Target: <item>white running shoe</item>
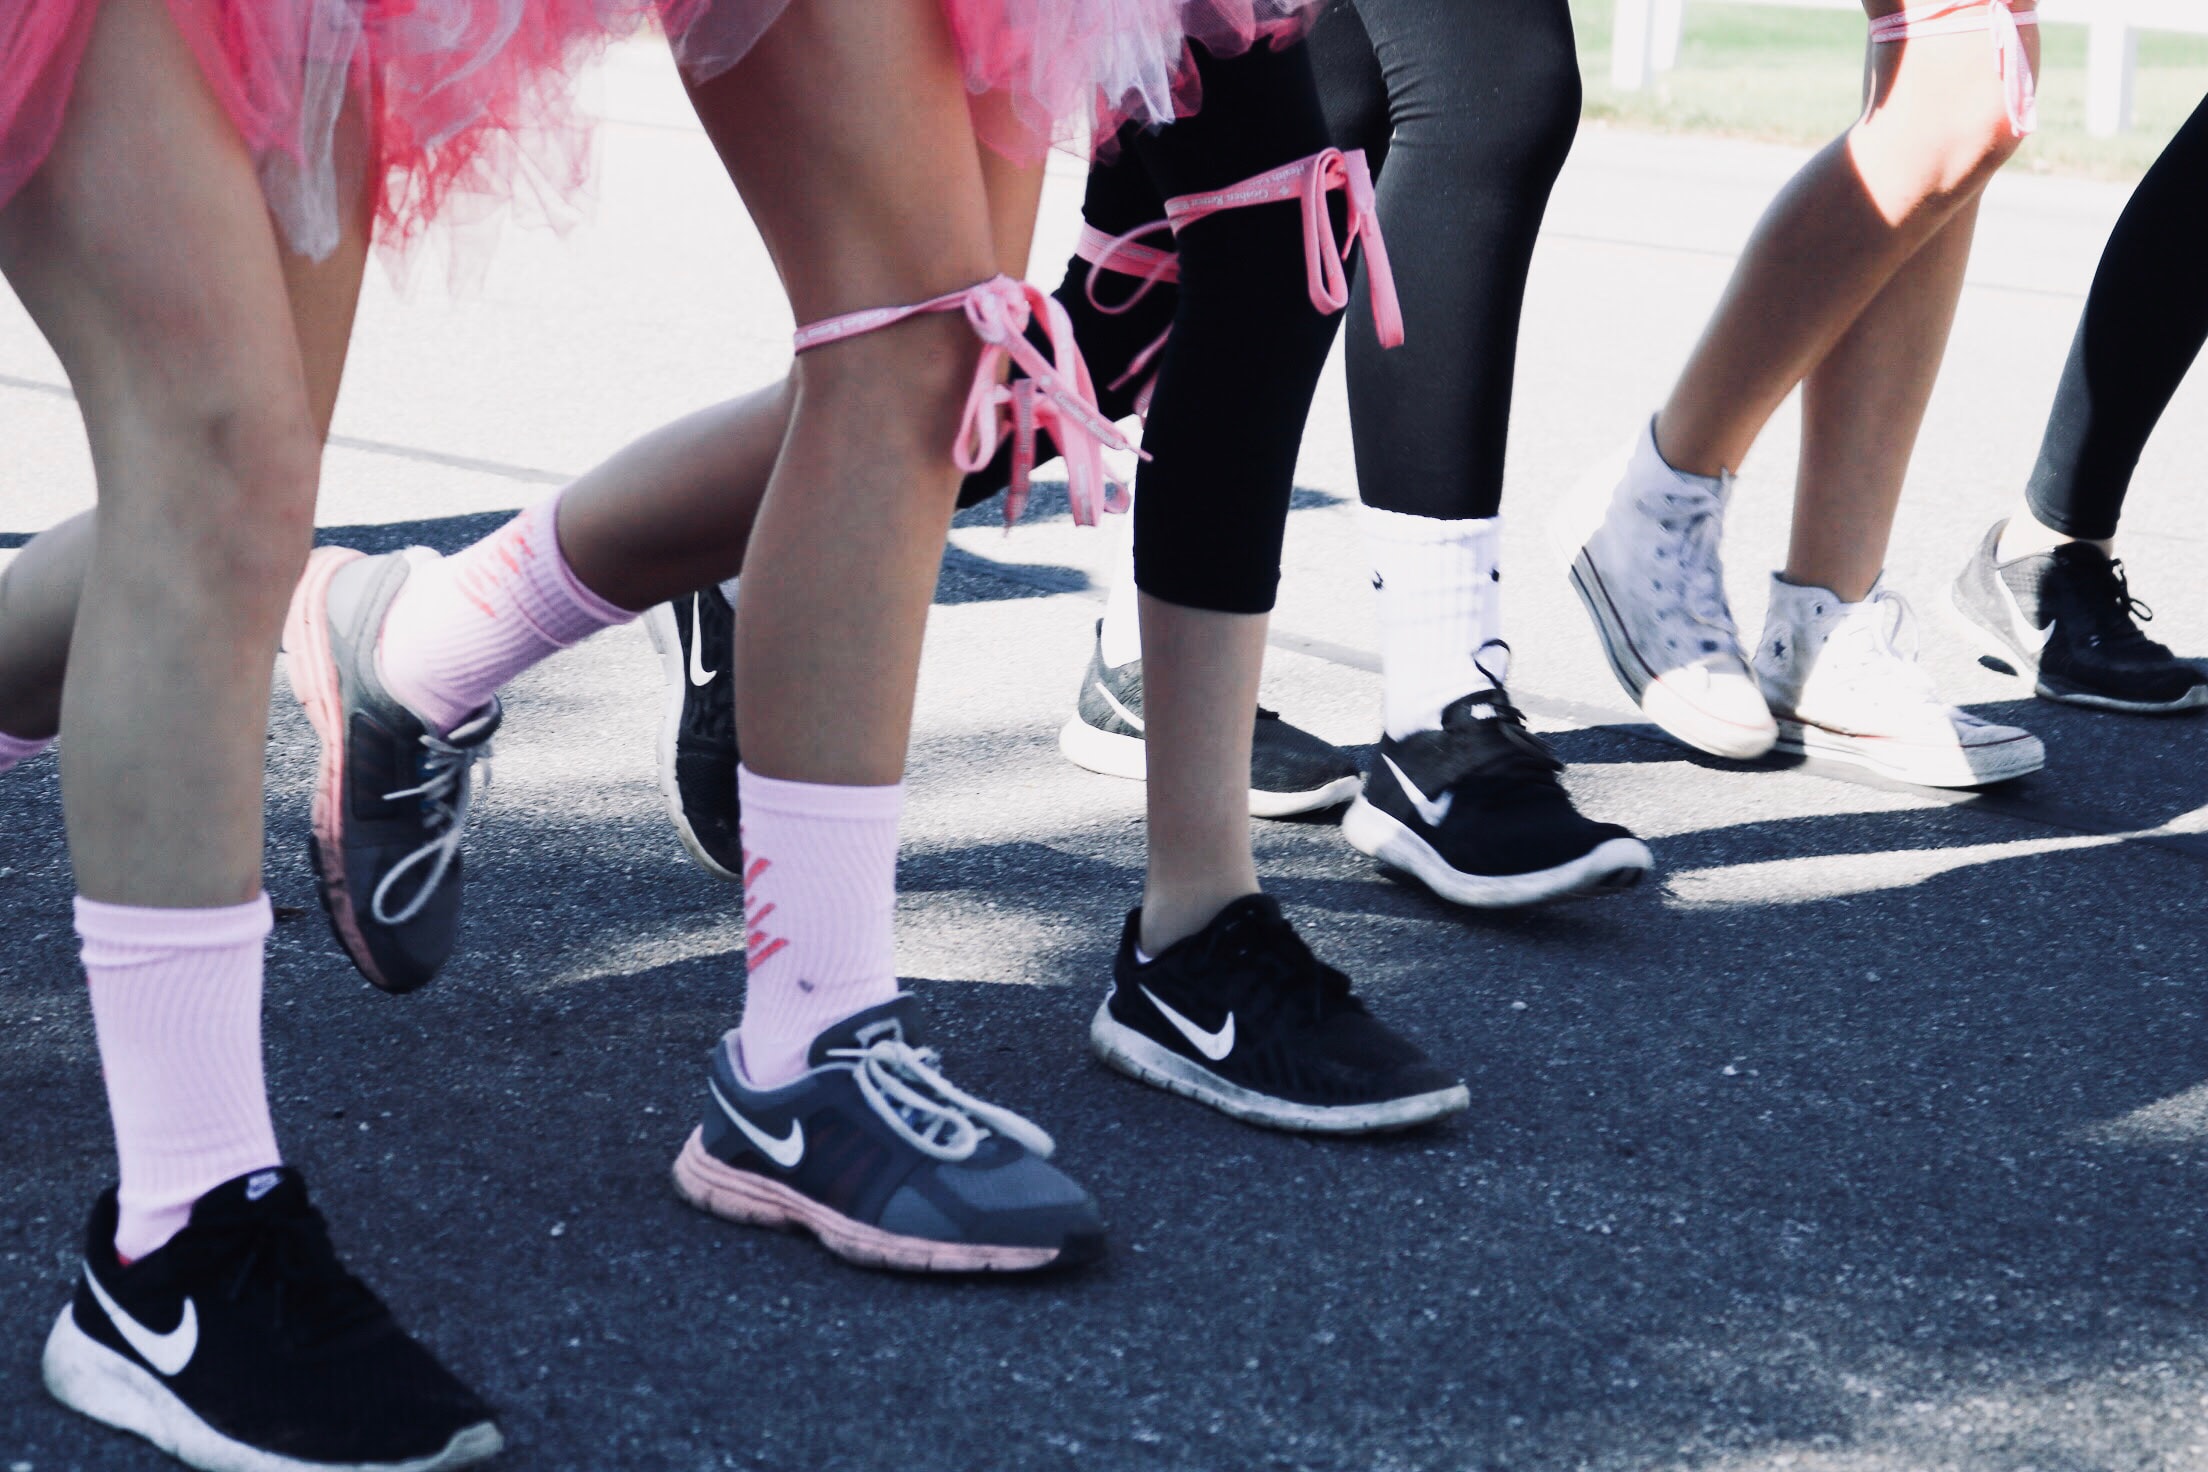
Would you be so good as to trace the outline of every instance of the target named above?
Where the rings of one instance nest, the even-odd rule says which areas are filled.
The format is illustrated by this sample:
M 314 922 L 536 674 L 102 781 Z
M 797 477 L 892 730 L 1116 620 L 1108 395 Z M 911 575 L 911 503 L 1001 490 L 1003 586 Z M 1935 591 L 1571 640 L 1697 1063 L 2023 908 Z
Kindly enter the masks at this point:
M 1903 598 L 1879 581 L 1864 602 L 1844 603 L 1828 589 L 1793 584 L 1774 574 L 1768 616 L 1755 655 L 1755 672 L 1779 726 L 1779 749 L 1853 764 L 1914 785 L 1948 788 L 1977 787 L 2026 775 L 2044 766 L 2041 740 L 2024 730 L 1996 725 L 1943 703 L 1917 659 L 1912 614 Z
M 1678 740 L 1710 755 L 1746 761 L 1771 750 L 1778 731 L 1750 670 L 1724 590 L 1718 548 L 1732 478 L 1691 476 L 1672 469 L 1657 452 L 1651 420 L 1620 462 L 1615 457 L 1585 477 L 1560 506 L 1549 528 L 1560 558 L 1567 560 L 1573 584 L 1588 609 L 1614 674 L 1649 719 Z

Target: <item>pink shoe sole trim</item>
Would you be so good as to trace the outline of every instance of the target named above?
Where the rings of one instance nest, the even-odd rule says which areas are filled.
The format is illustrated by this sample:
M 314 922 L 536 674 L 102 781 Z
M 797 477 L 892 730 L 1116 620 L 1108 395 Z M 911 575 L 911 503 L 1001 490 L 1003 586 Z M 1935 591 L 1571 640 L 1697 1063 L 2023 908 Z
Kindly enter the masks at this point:
M 694 1129 L 673 1166 L 675 1190 L 690 1204 L 717 1217 L 749 1225 L 810 1232 L 831 1254 L 860 1265 L 916 1272 L 959 1273 L 1029 1271 L 1048 1266 L 1060 1256 L 1059 1248 L 995 1246 L 949 1243 L 897 1235 L 855 1221 L 777 1182 L 722 1164 L 703 1148 L 701 1132 Z
M 375 986 L 391 989 L 373 965 L 349 888 L 343 858 L 343 796 L 345 737 L 341 686 L 334 661 L 329 657 L 328 592 L 336 573 L 364 555 L 345 548 L 320 548 L 312 553 L 287 615 L 284 642 L 292 690 L 317 734 L 319 749 L 311 822 L 323 889 L 330 916 L 352 960 Z

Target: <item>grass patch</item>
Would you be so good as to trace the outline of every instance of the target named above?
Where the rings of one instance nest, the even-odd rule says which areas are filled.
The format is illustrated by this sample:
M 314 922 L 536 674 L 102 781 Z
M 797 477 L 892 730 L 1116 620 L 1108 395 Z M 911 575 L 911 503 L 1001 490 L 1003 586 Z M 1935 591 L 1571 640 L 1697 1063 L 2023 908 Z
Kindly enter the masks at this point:
M 1587 117 L 1635 127 L 1716 133 L 1806 145 L 1828 141 L 1852 121 L 1860 109 L 1865 23 L 1860 15 L 1696 1 L 1688 4 L 1679 65 L 1642 92 L 1621 91 L 1609 83 L 1612 0 L 1570 0 L 1587 88 Z M 2125 179 L 2141 174 L 2208 92 L 2208 38 L 2148 33 L 2141 38 L 2135 127 L 2115 139 L 2094 139 L 2085 132 L 2087 35 L 2082 25 L 2045 25 L 2040 89 L 2041 127 L 2013 166 Z

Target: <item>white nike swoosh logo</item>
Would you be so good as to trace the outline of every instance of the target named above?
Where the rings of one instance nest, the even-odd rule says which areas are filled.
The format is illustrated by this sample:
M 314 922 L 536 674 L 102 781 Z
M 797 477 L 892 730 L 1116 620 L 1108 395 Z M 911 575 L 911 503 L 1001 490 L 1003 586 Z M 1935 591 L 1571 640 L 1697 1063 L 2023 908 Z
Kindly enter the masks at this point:
M 715 1099 L 727 1116 L 757 1148 L 783 1170 L 794 1169 L 803 1157 L 805 1148 L 802 1122 L 793 1120 L 787 1137 L 778 1139 L 761 1130 L 730 1104 L 713 1081 L 709 1079 L 709 1086 Z
M 2035 658 L 2042 655 L 2055 630 L 2052 620 L 2045 628 L 2036 628 L 2024 613 L 2007 583 L 1996 574 L 1995 580 L 2000 590 L 2000 595 L 2011 616 L 2013 631 L 2017 639 Z
M 1094 687 L 1114 712 L 1125 722 L 1139 732 L 1145 729 L 1143 720 L 1118 699 L 1102 681 L 1094 681 Z
M 1439 827 L 1453 805 L 1453 793 L 1445 793 L 1438 801 L 1429 798 L 1403 771 L 1391 758 L 1383 754 L 1382 758 L 1404 792 L 1425 822 L 1430 826 Z
M 123 1310 L 103 1287 L 96 1273 L 86 1264 L 85 1278 L 96 1300 L 127 1344 L 164 1378 L 172 1378 L 184 1369 L 195 1353 L 198 1340 L 196 1306 L 190 1298 L 185 1298 L 181 1320 L 174 1330 L 162 1335 L 145 1328 Z
M 702 643 L 702 594 L 693 594 L 693 603 L 689 666 L 689 677 L 693 686 L 704 687 L 717 677 L 718 672 L 705 669 L 701 661 Z
M 1203 1056 L 1212 1061 L 1221 1061 L 1233 1050 L 1235 1039 L 1235 1016 L 1229 1012 L 1222 1027 L 1216 1033 L 1204 1030 L 1166 1004 L 1145 986 L 1139 988 L 1155 1007 Z

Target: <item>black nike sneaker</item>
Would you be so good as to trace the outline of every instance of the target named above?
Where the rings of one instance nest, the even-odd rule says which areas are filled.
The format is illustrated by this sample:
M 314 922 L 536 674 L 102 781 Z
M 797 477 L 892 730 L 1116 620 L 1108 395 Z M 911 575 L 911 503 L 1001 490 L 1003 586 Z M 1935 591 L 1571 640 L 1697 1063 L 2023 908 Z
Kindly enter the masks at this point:
M 44 1349 L 43 1372 L 47 1389 L 59 1402 L 98 1421 L 140 1435 L 191 1467 L 217 1472 L 443 1472 L 484 1462 L 503 1446 L 490 1409 L 401 1328 L 373 1293 L 340 1264 L 297 1172 L 276 1167 L 234 1179 L 199 1200 L 186 1227 L 162 1248 L 125 1267 L 113 1249 L 118 1207 L 113 1189 L 103 1193 L 91 1212 L 83 1272 Z
M 1201 1102 L 1243 1121 L 1298 1133 L 1369 1133 L 1408 1128 L 1460 1112 L 1470 1106 L 1468 1088 L 1367 1012 L 1344 973 L 1318 960 L 1269 896 L 1253 895 L 1232 902 L 1204 929 L 1146 962 L 1139 958 L 1140 909 L 1127 918 L 1114 967 L 1113 986 L 1091 1022 L 1091 1047 L 1106 1064 L 1132 1077 Z
M 1953 585 L 1951 599 L 1969 631 L 1988 652 L 1988 663 L 2034 683 L 2035 694 L 2052 701 L 2110 711 L 2157 714 L 2208 708 L 2208 674 L 2150 638 L 2137 625 L 2153 613 L 2130 594 L 2122 564 L 2091 543 L 2074 543 L 2006 562 L 1998 561 L 1998 546 L 2006 521 L 1993 525 Z
M 808 1073 L 776 1089 L 754 1089 L 742 1077 L 734 1031 L 712 1050 L 703 1124 L 688 1138 L 673 1168 L 676 1190 L 691 1205 L 734 1222 L 811 1232 L 829 1252 L 855 1264 L 917 1272 L 954 1273 L 1025 1271 L 1085 1263 L 1102 1255 L 1105 1229 L 1091 1195 L 1049 1163 L 1054 1143 L 1040 1128 L 1009 1110 L 977 1100 L 943 1078 L 935 1051 L 913 1045 L 916 999 L 902 995 L 829 1028 L 811 1046 Z
M 369 558 L 349 549 L 328 547 L 313 552 L 290 607 L 284 641 L 292 689 L 317 733 L 320 747 L 309 850 L 320 898 L 338 942 L 363 975 L 382 990 L 404 994 L 433 980 L 456 946 L 463 896 L 461 843 L 473 801 L 475 766 L 489 758 L 503 711 L 496 699 L 442 738 L 385 689 L 377 669 L 376 651 L 387 613 L 409 574 L 413 557 L 435 557 L 424 548 Z
M 1258 708 L 1251 752 L 1250 812 L 1256 817 L 1281 818 L 1335 807 L 1352 799 L 1359 787 L 1359 768 L 1347 752 L 1283 720 L 1275 711 Z M 1140 781 L 1146 779 L 1146 749 L 1142 714 L 1143 688 L 1142 663 L 1138 658 L 1114 668 L 1103 663 L 1100 620 L 1097 640 L 1072 717 L 1060 731 L 1060 751 L 1075 764 L 1097 773 Z
M 1380 743 L 1362 793 L 1343 817 L 1343 834 L 1354 847 L 1414 877 L 1442 898 L 1476 908 L 1508 908 L 1627 889 L 1637 884 L 1653 864 L 1648 847 L 1621 825 L 1595 822 L 1578 813 L 1557 777 L 1564 766 L 1545 742 L 1526 728 L 1522 715 L 1498 686 L 1463 697 L 1444 710 L 1442 728 Z
M 643 616 L 647 631 L 660 657 L 666 693 L 658 741 L 659 783 L 671 819 L 685 849 L 702 869 L 724 880 L 737 881 L 742 871 L 733 653 L 733 609 L 718 586 L 702 589 L 682 601 L 656 606 Z

